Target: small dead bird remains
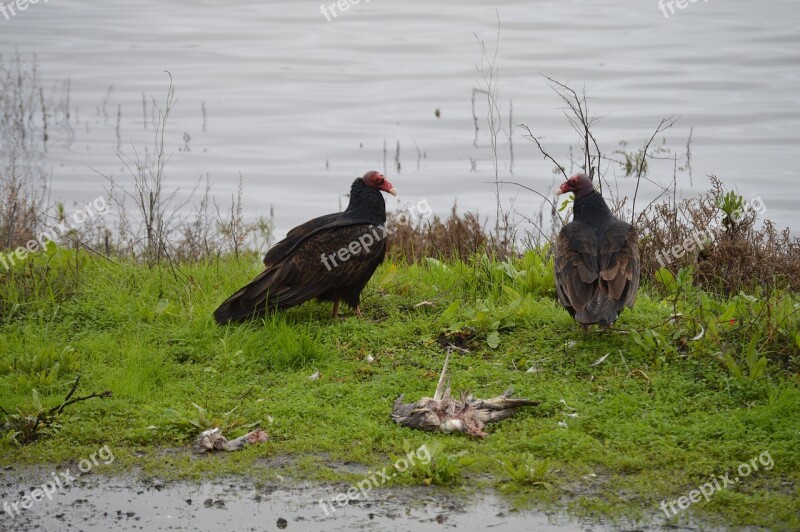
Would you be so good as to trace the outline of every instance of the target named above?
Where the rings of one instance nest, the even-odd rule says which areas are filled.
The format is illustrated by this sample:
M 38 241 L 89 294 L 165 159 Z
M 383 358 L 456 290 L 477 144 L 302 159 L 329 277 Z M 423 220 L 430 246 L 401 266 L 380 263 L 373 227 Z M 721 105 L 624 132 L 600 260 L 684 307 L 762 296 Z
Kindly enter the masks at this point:
M 249 445 L 268 441 L 269 437 L 266 432 L 259 429 L 252 431 L 245 435 L 230 441 L 224 437 L 219 428 L 213 428 L 202 432 L 192 445 L 192 449 L 195 453 L 200 454 L 221 450 L 230 452 L 240 450 Z

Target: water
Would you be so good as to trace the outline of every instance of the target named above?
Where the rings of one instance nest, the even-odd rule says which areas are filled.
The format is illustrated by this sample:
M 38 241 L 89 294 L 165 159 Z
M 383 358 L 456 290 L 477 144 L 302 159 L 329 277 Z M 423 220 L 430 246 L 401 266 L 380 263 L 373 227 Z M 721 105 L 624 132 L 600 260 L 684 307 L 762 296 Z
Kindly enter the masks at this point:
M 482 123 L 476 148 L 471 101 L 473 87 L 480 87 L 480 38 L 493 53 L 499 17 L 499 101 L 505 129 L 512 100 L 514 122 L 528 124 L 557 158 L 565 161 L 576 139 L 542 73 L 587 90 L 593 111 L 603 117 L 594 131 L 608 154 L 623 140 L 642 146 L 662 117 L 679 114 L 680 122 L 664 135 L 667 145 L 682 156 L 692 126 L 692 179 L 687 171 L 678 172 L 678 186 L 685 196 L 704 190 L 712 173 L 747 197 L 760 194 L 767 206 L 766 216 L 795 230 L 800 182 L 797 169 L 800 131 L 800 5 L 794 0 L 717 0 L 693 3 L 666 18 L 655 0 L 466 2 L 453 0 L 364 0 L 327 22 L 318 1 L 120 0 L 105 3 L 86 0 L 43 0 L 6 20 L 0 14 L 0 53 L 36 54 L 47 87 L 69 77 L 74 139 L 54 135 L 47 155 L 54 197 L 84 203 L 98 197 L 105 183 L 99 172 L 121 180 L 125 174 L 116 153 L 118 110 L 120 148 L 127 154 L 152 142 L 151 107 L 142 110 L 142 95 L 163 101 L 171 71 L 178 101 L 169 120 L 167 185 L 189 192 L 200 177 L 208 177 L 219 202 L 227 201 L 243 175 L 247 215 L 265 214 L 273 204 L 278 234 L 314 215 L 337 210 L 353 178 L 369 169 L 383 170 L 402 195 L 388 201 L 390 208 L 425 198 L 436 213 L 446 213 L 457 198 L 459 210 L 476 209 L 486 215 L 494 214 L 493 171 L 485 121 L 487 103 L 479 98 L 476 111 Z M 513 167 L 507 135 L 499 138 L 499 176 L 549 194 L 556 181 L 552 167 L 516 127 L 513 133 Z M 527 216 L 539 210 L 541 198 L 508 185 L 503 190 L 504 204 Z M 664 185 L 672 181 L 673 161 L 652 162 L 649 177 Z M 623 194 L 633 194 L 634 182 L 612 164 L 607 173 Z M 657 188 L 645 182 L 640 206 L 654 196 Z M 400 168 L 394 162 L 398 143 Z
M 328 501 L 342 490 L 342 486 L 317 484 L 291 484 L 265 485 L 248 478 L 234 478 L 190 482 L 176 482 L 142 481 L 134 478 L 94 476 L 81 478 L 74 483 L 27 503 L 28 509 L 19 506 L 22 497 L 41 485 L 27 471 L 20 474 L 0 474 L 0 494 L 8 505 L 6 511 L 0 512 L 0 530 L 76 530 L 91 531 L 124 530 L 201 530 L 210 531 L 237 530 L 340 531 L 363 530 L 402 531 L 428 531 L 493 529 L 515 531 L 589 532 L 626 529 L 626 522 L 613 525 L 583 522 L 558 512 L 516 511 L 506 502 L 493 495 L 454 493 L 428 488 L 384 488 L 342 505 L 321 505 L 320 500 Z M 637 524 L 637 530 L 658 530 L 658 524 Z M 49 480 L 51 475 L 44 473 L 37 478 Z M 20 476 L 26 479 L 18 484 Z

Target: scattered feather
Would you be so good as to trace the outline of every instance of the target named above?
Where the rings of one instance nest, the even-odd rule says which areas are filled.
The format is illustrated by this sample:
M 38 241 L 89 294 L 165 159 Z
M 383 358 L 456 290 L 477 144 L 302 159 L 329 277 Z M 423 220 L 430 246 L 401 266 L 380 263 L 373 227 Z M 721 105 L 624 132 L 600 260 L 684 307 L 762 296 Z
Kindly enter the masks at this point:
M 589 367 L 593 367 L 598 365 L 602 363 L 607 359 L 610 354 L 610 352 L 602 356 L 594 362 L 593 363 L 589 365 Z
M 559 400 L 560 403 L 564 405 L 564 407 L 570 410 L 575 411 L 576 411 L 576 409 L 567 405 L 566 401 L 563 398 Z
M 467 354 L 471 352 L 467 349 L 461 348 L 452 344 L 448 344 L 446 351 L 449 353 L 453 351 L 457 351 L 463 354 Z

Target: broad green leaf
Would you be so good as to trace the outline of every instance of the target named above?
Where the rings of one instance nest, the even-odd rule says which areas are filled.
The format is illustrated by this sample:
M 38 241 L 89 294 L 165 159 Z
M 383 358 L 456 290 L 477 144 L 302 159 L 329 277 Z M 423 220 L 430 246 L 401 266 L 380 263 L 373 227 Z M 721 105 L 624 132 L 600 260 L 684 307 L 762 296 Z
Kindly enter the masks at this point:
M 676 280 L 673 274 L 665 267 L 661 267 L 656 271 L 654 275 L 655 279 L 665 287 L 669 292 L 674 292 L 677 286 Z
M 500 337 L 498 331 L 493 331 L 487 335 L 486 341 L 489 346 L 494 349 L 498 347 L 500 343 Z
M 443 311 L 440 317 L 442 321 L 448 323 L 453 320 L 459 310 L 461 306 L 461 299 L 456 299 Z
M 725 353 L 724 359 L 726 364 L 728 368 L 734 376 L 738 379 L 742 379 L 742 374 L 741 370 L 739 366 L 730 354 L 731 353 Z

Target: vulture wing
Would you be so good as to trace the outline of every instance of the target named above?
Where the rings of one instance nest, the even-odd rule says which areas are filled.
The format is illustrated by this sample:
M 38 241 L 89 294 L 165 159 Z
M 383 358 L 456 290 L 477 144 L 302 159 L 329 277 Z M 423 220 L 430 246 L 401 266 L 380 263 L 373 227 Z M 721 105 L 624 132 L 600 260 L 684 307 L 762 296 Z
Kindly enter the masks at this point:
M 619 303 L 618 312 L 625 306 L 633 307 L 638 289 L 641 267 L 637 240 L 638 236 L 634 228 L 629 224 L 613 218 L 601 238 L 599 252 L 600 290 L 612 300 Z
M 557 239 L 554 259 L 557 295 L 562 305 L 574 316 L 576 312 L 584 310 L 595 297 L 598 290 L 597 245 L 597 235 L 592 227 L 579 221 L 573 221 L 562 228 Z
M 315 298 L 322 300 L 342 300 L 353 306 L 357 306 L 361 291 L 385 256 L 385 236 L 380 228 L 368 223 L 347 222 L 331 217 L 329 223 L 302 234 L 311 222 L 292 230 L 287 238 L 270 250 L 265 258 L 266 269 L 251 282 L 223 302 L 214 314 L 219 323 L 249 318 L 268 309 L 285 309 Z M 342 260 L 338 254 L 339 250 L 349 250 L 354 242 L 358 244 L 358 253 L 347 252 L 349 256 L 348 260 Z M 280 253 L 273 251 L 280 246 Z M 372 245 L 366 246 L 371 239 Z
M 609 325 L 615 321 L 624 306 L 633 306 L 638 288 L 640 273 L 640 263 L 636 232 L 630 224 L 612 218 L 606 226 L 599 230 L 579 221 L 574 221 L 564 227 L 558 236 L 555 260 L 556 287 L 559 300 L 581 324 L 599 323 Z
M 271 248 L 266 254 L 263 261 L 267 268 L 274 265 L 286 256 L 297 244 L 317 230 L 333 225 L 343 218 L 343 213 L 334 213 L 315 218 L 296 227 L 289 231 L 286 237 Z

